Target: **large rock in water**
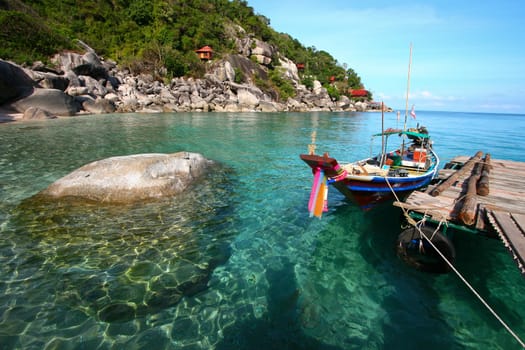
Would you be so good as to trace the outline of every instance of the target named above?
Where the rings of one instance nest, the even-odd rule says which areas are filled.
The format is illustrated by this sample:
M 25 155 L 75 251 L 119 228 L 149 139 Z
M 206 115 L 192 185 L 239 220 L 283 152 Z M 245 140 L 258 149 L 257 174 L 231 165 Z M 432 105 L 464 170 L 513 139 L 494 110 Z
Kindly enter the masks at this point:
M 21 97 L 29 95 L 33 90 L 35 84 L 31 78 L 25 73 L 23 69 L 18 66 L 6 61 L 0 59 L 0 105 L 17 99 Z
M 49 112 L 52 114 L 60 116 L 70 116 L 75 114 L 80 110 L 74 98 L 60 90 L 56 89 L 45 89 L 37 88 L 33 90 L 32 94 L 26 97 L 22 98 L 11 104 L 12 107 L 22 113 L 30 107 L 37 107 Z
M 174 195 L 183 191 L 196 179 L 205 174 L 206 170 L 213 162 L 205 158 L 199 153 L 179 152 L 171 154 L 143 154 L 113 157 L 93 162 L 85 165 L 53 183 L 39 194 L 55 198 L 70 197 L 105 203 L 131 203 L 143 200 L 160 198 Z

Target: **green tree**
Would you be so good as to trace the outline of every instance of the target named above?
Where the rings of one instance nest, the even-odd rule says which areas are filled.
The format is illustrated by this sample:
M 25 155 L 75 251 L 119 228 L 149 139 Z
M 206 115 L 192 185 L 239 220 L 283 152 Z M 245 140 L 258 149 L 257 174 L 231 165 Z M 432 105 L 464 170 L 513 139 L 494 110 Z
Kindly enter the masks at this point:
M 27 14 L 16 11 L 0 11 L 0 49 L 0 58 L 13 60 L 22 63 L 31 63 L 36 60 L 40 60 L 47 61 L 48 57 L 60 50 L 72 47 L 72 44 L 68 40 L 33 18 Z
M 236 52 L 235 39 L 228 37 L 226 29 L 239 25 L 256 38 L 267 42 L 278 49 L 280 53 L 296 63 L 305 63 L 306 69 L 301 74 L 305 84 L 309 86 L 317 78 L 326 88 L 330 83 L 330 77 L 334 77 L 337 83 L 335 87 L 339 93 L 345 93 L 345 83 L 354 89 L 362 86 L 359 76 L 345 65 L 340 65 L 327 51 L 320 51 L 313 47 L 306 47 L 286 33 L 279 33 L 271 28 L 269 19 L 263 15 L 255 13 L 246 0 L 94 0 L 90 1 L 64 0 L 1 0 L 0 18 L 0 57 L 22 62 L 43 60 L 60 50 L 75 48 L 75 39 L 80 39 L 92 47 L 100 54 L 141 71 L 151 70 L 155 75 L 167 70 L 169 76 L 194 75 L 204 74 L 204 66 L 197 58 L 193 51 L 207 44 L 214 49 L 215 57 Z M 281 97 L 287 95 L 291 90 L 287 83 L 274 75 L 270 83 L 280 89 Z M 272 57 L 272 66 L 276 65 L 277 57 Z
M 153 4 L 151 1 L 143 0 L 132 0 L 127 11 L 129 16 L 134 22 L 140 26 L 145 26 L 151 24 L 153 20 Z
M 348 87 L 352 89 L 362 89 L 363 85 L 359 76 L 352 68 L 348 68 L 346 72 L 347 79 L 348 83 Z

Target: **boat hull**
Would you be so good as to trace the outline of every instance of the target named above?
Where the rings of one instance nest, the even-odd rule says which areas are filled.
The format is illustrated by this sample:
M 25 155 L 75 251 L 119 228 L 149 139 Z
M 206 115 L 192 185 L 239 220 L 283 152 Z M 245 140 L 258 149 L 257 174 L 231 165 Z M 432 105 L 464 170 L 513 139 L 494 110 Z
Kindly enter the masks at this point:
M 429 184 L 434 177 L 437 171 L 438 160 L 436 155 L 431 151 L 429 155 L 431 162 L 426 171 L 421 171 L 420 175 L 400 176 L 392 176 L 356 175 L 349 174 L 335 159 L 327 156 L 309 155 L 300 155 L 301 159 L 311 167 L 313 172 L 321 170 L 328 178 L 328 183 L 334 187 L 352 202 L 359 206 L 363 210 L 370 210 L 380 203 L 391 200 L 397 199 L 402 201 L 412 192 Z
M 392 200 L 398 200 L 403 201 L 411 193 L 415 190 L 419 189 L 429 184 L 433 177 L 433 173 L 425 175 L 416 179 L 412 178 L 408 179 L 400 178 L 375 178 L 371 181 L 362 181 L 354 179 L 346 179 L 333 183 L 333 186 L 343 194 L 351 201 L 359 206 L 363 210 L 369 210 L 381 203 Z

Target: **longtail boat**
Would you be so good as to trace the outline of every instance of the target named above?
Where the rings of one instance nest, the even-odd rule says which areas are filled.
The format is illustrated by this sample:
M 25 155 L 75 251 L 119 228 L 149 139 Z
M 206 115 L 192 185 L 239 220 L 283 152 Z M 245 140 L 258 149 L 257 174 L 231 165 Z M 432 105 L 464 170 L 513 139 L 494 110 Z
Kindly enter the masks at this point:
M 346 164 L 340 163 L 326 153 L 322 155 L 310 154 L 301 154 L 300 158 L 311 168 L 314 175 L 314 181 L 311 192 L 308 208 L 311 215 L 320 217 L 327 207 L 328 186 L 333 186 L 350 200 L 364 210 L 369 210 L 381 202 L 394 199 L 403 200 L 412 192 L 429 184 L 436 174 L 439 166 L 439 158 L 433 149 L 429 134 L 425 127 L 404 130 L 398 129 L 387 129 L 380 133 L 372 136 L 381 136 L 383 140 L 383 147 L 379 155 Z M 402 137 L 401 148 L 385 153 L 389 138 L 394 135 Z
M 369 210 L 381 202 L 393 199 L 404 201 L 410 193 L 427 185 L 436 176 L 439 164 L 439 158 L 433 150 L 432 144 L 426 127 L 407 128 L 408 104 L 412 55 L 412 44 L 410 50 L 404 126 L 403 129 L 384 129 L 384 106 L 381 102 L 382 120 L 381 133 L 374 135 L 382 137 L 382 147 L 379 155 L 346 164 L 341 164 L 326 153 L 322 156 L 315 154 L 315 133 L 312 134 L 312 143 L 308 154 L 303 154 L 299 157 L 310 166 L 314 175 L 314 181 L 311 192 L 308 207 L 311 216 L 321 217 L 323 212 L 327 210 L 328 185 L 332 185 L 350 200 L 355 203 L 363 210 Z M 388 138 L 398 134 L 401 138 L 400 148 L 387 153 Z M 416 116 L 413 105 L 410 114 L 415 120 Z

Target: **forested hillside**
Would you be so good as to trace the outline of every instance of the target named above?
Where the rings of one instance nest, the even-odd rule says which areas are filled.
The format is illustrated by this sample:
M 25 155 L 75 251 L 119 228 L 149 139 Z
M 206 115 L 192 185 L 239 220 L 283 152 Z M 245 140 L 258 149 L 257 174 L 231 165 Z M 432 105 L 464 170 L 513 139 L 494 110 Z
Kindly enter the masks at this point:
M 345 93 L 348 88 L 361 88 L 362 84 L 358 75 L 344 64 L 340 64 L 327 52 L 318 50 L 314 47 L 305 47 L 297 40 L 284 33 L 279 33 L 271 28 L 269 19 L 259 14 L 243 0 L 93 0 L 89 1 L 67 0 L 0 0 L 0 58 L 28 64 L 38 60 L 46 62 L 50 56 L 59 51 L 76 49 L 76 39 L 82 40 L 103 56 L 112 59 L 136 72 L 148 72 L 163 75 L 167 78 L 185 76 L 201 77 L 205 69 L 194 50 L 206 45 L 212 46 L 216 58 L 236 52 L 235 40 L 238 26 L 242 27 L 249 35 L 275 46 L 281 54 L 295 62 L 304 64 L 303 83 L 308 86 L 312 79 L 318 79 L 323 85 L 335 89 L 329 84 L 330 78 L 338 82 L 345 82 L 330 94 Z

